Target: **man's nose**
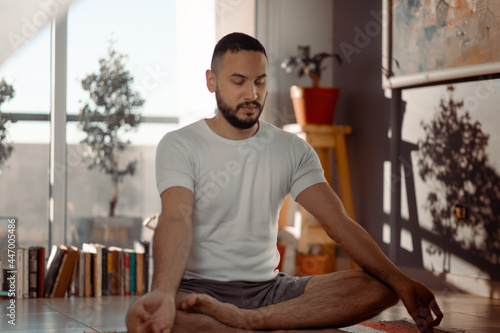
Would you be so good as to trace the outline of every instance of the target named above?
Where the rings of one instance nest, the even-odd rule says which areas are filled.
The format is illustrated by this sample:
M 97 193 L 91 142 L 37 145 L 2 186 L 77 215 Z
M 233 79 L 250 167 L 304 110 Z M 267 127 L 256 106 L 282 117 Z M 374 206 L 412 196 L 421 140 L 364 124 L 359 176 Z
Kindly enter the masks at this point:
M 246 101 L 252 101 L 256 100 L 258 96 L 257 91 L 257 87 L 253 84 L 248 84 L 246 88 L 244 93 L 245 93 L 244 97 Z

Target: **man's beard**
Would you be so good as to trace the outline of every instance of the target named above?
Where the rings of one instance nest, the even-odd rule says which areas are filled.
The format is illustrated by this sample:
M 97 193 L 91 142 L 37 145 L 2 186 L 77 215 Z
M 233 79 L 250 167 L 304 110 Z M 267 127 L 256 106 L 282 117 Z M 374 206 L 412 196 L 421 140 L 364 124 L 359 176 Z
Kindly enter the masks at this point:
M 238 104 L 235 109 L 234 109 L 226 103 L 220 95 L 219 89 L 216 89 L 215 94 L 218 108 L 222 115 L 230 124 L 239 129 L 248 129 L 255 125 L 259 119 L 262 112 L 265 101 L 261 104 L 256 101 L 249 102 L 249 101 L 242 103 Z M 244 106 L 248 106 L 250 105 L 256 107 L 258 110 L 258 115 L 254 118 L 241 119 L 236 116 L 237 111 Z

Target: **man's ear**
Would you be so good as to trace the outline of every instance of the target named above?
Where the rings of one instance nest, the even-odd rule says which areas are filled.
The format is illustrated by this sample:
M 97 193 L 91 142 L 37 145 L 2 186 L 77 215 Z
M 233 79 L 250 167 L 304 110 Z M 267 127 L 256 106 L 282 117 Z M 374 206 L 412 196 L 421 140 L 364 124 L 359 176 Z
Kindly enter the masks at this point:
M 215 91 L 216 85 L 216 76 L 214 72 L 209 69 L 209 70 L 206 71 L 206 81 L 208 90 L 212 93 L 216 92 Z

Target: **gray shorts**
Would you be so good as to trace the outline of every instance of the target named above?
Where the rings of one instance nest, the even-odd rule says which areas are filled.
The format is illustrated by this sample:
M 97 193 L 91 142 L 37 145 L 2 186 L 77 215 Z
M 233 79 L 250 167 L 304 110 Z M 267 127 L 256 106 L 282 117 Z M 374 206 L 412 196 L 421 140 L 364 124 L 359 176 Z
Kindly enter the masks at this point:
M 268 281 L 258 282 L 234 281 L 225 282 L 203 279 L 198 279 L 182 280 L 179 289 L 181 291 L 190 293 L 207 294 L 222 302 L 230 303 L 240 308 L 247 309 L 252 309 L 282 302 L 294 298 L 303 294 L 307 282 L 312 276 L 302 277 L 293 277 L 281 272 L 273 279 Z

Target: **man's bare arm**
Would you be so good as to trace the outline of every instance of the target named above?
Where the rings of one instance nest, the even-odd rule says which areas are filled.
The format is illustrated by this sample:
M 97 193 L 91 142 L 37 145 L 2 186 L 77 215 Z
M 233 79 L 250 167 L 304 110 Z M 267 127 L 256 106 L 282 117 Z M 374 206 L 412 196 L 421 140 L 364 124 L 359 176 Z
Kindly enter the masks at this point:
M 359 265 L 386 283 L 390 280 L 398 277 L 403 274 L 386 256 L 373 239 L 361 226 L 350 218 L 339 198 L 331 188 L 325 183 L 320 183 L 307 188 L 298 195 L 297 202 L 313 215 L 327 232 L 328 236 L 341 246 Z
M 133 303 L 127 313 L 126 320 L 127 328 L 130 333 L 138 333 L 155 332 L 169 333 L 174 325 L 176 314 L 176 306 L 175 301 L 177 290 L 183 275 L 191 249 L 192 239 L 192 216 L 194 201 L 193 193 L 188 189 L 181 187 L 175 187 L 165 190 L 161 195 L 162 209 L 158 219 L 158 223 L 153 238 L 153 247 L 154 269 L 152 291 L 143 296 Z
M 174 187 L 166 190 L 161 194 L 161 200 L 162 208 L 155 231 L 153 238 L 153 247 L 154 269 L 152 290 L 158 289 L 166 293 L 171 296 L 175 297 L 176 293 L 184 272 L 191 249 L 193 233 L 192 226 L 192 216 L 194 201 L 193 193 L 189 190 L 183 187 Z
M 364 228 L 350 218 L 339 198 L 327 183 L 320 183 L 307 188 L 297 196 L 297 202 L 313 215 L 323 227 L 329 236 L 343 248 L 361 267 L 392 288 L 399 296 L 422 332 L 432 332 L 432 326 L 438 325 L 443 315 L 436 302 L 432 293 L 423 285 L 407 276 L 394 264 L 388 258 L 375 241 Z M 437 318 L 433 319 L 431 312 L 434 312 Z

